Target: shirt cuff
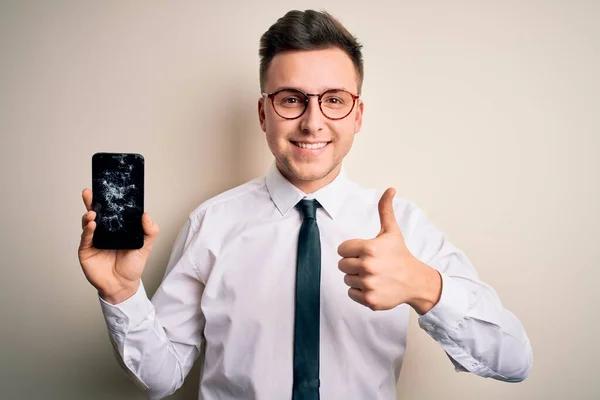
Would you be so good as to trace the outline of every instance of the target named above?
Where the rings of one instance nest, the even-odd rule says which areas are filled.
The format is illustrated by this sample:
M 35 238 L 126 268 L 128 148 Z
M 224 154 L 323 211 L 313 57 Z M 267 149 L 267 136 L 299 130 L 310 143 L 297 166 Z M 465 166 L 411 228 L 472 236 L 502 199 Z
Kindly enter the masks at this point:
M 418 318 L 419 326 L 436 339 L 443 337 L 453 336 L 458 329 L 460 324 L 464 319 L 471 305 L 469 291 L 457 282 L 445 274 L 440 272 L 442 279 L 442 289 L 440 299 L 436 305 L 425 314 Z
M 140 282 L 138 289 L 134 295 L 122 302 L 114 305 L 107 302 L 98 296 L 105 319 L 108 327 L 114 331 L 125 333 L 130 328 L 138 325 L 147 318 L 150 313 L 155 309 L 147 296 L 142 282 Z

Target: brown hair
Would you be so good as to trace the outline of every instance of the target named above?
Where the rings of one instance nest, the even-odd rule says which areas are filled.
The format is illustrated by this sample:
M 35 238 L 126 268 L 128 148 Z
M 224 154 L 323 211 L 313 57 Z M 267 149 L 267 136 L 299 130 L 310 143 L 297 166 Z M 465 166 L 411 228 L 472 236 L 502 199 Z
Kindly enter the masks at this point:
M 307 10 L 303 11 L 294 10 L 288 12 L 275 23 L 261 36 L 259 53 L 260 59 L 260 83 L 261 91 L 264 91 L 267 70 L 274 56 L 281 52 L 291 50 L 317 50 L 332 47 L 336 47 L 346 52 L 353 62 L 358 76 L 358 90 L 360 95 L 364 74 L 364 69 L 361 49 L 362 45 L 356 39 L 335 17 L 324 11 Z

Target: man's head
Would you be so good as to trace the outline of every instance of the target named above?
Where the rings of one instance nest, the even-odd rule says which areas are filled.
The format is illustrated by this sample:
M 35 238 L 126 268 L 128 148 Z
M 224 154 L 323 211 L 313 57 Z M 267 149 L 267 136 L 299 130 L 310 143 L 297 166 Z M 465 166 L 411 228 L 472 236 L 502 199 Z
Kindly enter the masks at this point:
M 363 102 L 357 97 L 361 91 L 363 76 L 363 66 L 361 46 L 351 34 L 334 18 L 326 12 L 304 11 L 291 11 L 281 18 L 260 38 L 260 84 L 263 95 L 257 102 L 261 127 L 266 134 L 268 144 L 282 173 L 294 184 L 309 193 L 332 181 L 339 171 L 343 159 L 351 148 L 355 134 L 359 131 L 362 123 Z M 305 96 L 305 94 L 324 94 L 319 104 L 317 96 Z

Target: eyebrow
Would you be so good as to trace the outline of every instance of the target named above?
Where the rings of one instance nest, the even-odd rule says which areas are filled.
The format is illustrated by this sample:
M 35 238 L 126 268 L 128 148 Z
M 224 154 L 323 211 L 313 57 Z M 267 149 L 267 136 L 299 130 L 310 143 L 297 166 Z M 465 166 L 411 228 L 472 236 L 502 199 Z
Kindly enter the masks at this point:
M 272 91 L 273 93 L 278 91 L 281 90 L 299 90 L 305 93 L 310 93 L 310 92 L 302 88 L 290 86 L 281 86 Z M 330 90 L 344 90 L 353 93 L 352 91 L 343 86 L 339 86 L 341 87 L 328 87 L 322 88 L 322 90 L 318 93 L 323 93 Z

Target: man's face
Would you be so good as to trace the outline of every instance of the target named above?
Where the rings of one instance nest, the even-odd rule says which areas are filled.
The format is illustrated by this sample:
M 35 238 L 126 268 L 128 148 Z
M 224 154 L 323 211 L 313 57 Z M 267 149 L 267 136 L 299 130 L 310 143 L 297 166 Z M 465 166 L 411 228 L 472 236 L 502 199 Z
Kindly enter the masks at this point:
M 314 191 L 332 181 L 339 172 L 342 161 L 351 148 L 355 134 L 360 130 L 362 122 L 363 103 L 359 99 L 348 116 L 340 120 L 330 120 L 321 112 L 316 96 L 311 96 L 306 111 L 299 118 L 288 120 L 281 117 L 274 110 L 270 99 L 265 97 L 259 99 L 258 105 L 259 117 L 262 130 L 266 133 L 267 142 L 281 172 L 292 183 L 307 193 Z M 342 89 L 354 94 L 358 91 L 357 73 L 350 57 L 340 49 L 331 48 L 322 50 L 298 51 L 279 53 L 273 59 L 268 69 L 264 92 L 271 93 L 283 88 L 295 88 L 307 93 L 322 93 L 330 89 Z

